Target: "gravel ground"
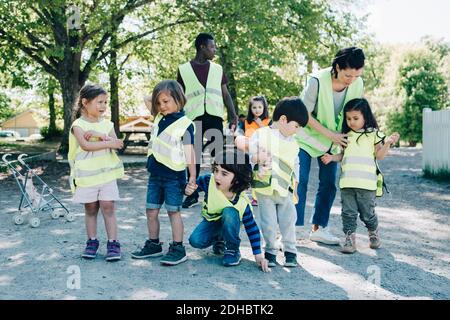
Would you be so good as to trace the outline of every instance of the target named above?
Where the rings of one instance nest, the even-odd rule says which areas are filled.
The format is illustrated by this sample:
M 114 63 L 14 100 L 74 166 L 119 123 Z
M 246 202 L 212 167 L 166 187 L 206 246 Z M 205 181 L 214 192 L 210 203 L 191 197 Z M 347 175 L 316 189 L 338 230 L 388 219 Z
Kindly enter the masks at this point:
M 378 250 L 369 249 L 366 229 L 359 221 L 357 238 L 358 252 L 353 255 L 342 255 L 336 246 L 320 245 L 308 240 L 308 227 L 299 227 L 297 231 L 300 268 L 289 269 L 278 266 L 266 275 L 256 267 L 245 231 L 241 231 L 243 260 L 238 267 L 226 268 L 221 265 L 221 258 L 212 254 L 211 249 L 199 250 L 192 248 L 186 242 L 188 261 L 175 267 L 160 266 L 158 258 L 146 260 L 132 260 L 129 253 L 142 245 L 146 236 L 146 224 L 144 210 L 146 191 L 147 173 L 143 165 L 135 165 L 126 169 L 126 177 L 118 183 L 123 200 L 117 203 L 119 234 L 123 251 L 123 259 L 115 263 L 104 262 L 106 247 L 103 219 L 99 221 L 100 254 L 94 261 L 86 261 L 79 258 L 85 243 L 84 213 L 81 205 L 71 204 L 68 183 L 68 165 L 61 163 L 43 163 L 38 166 L 44 180 L 53 187 L 57 195 L 75 216 L 75 222 L 66 222 L 63 218 L 53 221 L 47 213 L 41 213 L 41 226 L 32 229 L 27 225 L 15 225 L 12 220 L 20 199 L 20 193 L 13 178 L 0 174 L 0 299 L 250 299 L 450 299 L 450 184 L 428 180 L 421 177 L 421 149 L 401 148 L 393 150 L 381 164 L 391 193 L 378 200 L 377 209 L 383 246 Z M 185 225 L 185 241 L 200 220 L 200 205 L 181 212 Z M 330 229 L 342 238 L 339 193 L 331 212 Z M 314 193 L 317 187 L 317 165 L 312 168 L 307 203 L 307 219 L 311 216 Z M 171 233 L 167 215 L 164 210 L 161 215 L 161 237 L 166 251 Z M 71 282 L 79 274 L 79 281 Z M 282 253 L 277 260 L 282 263 Z

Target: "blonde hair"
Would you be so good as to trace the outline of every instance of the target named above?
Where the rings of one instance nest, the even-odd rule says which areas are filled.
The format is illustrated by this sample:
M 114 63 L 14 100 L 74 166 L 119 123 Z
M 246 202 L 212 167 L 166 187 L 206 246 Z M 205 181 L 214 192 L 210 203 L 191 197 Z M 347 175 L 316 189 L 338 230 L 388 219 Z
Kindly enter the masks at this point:
M 168 92 L 172 97 L 175 101 L 178 107 L 179 107 L 178 111 L 182 110 L 187 100 L 184 94 L 181 85 L 177 81 L 173 80 L 163 80 L 157 84 L 153 90 L 151 97 L 151 115 L 156 116 L 159 112 L 158 107 L 158 98 L 161 92 Z

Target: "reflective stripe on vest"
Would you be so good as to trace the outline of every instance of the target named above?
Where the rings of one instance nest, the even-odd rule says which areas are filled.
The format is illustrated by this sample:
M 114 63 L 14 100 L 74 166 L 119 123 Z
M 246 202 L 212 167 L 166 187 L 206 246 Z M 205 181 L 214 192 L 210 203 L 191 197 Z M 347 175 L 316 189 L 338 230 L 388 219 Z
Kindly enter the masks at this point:
M 335 118 L 332 84 L 332 79 L 331 68 L 327 68 L 320 71 L 317 75 L 313 75 L 319 82 L 317 105 L 317 114 L 314 118 L 326 128 L 332 131 L 340 132 L 342 127 L 343 113 L 343 106 L 349 101 L 355 98 L 361 98 L 363 93 L 363 80 L 359 77 L 347 88 L 341 111 L 337 119 Z M 332 154 L 340 153 L 340 148 L 334 146 L 331 140 L 321 134 L 308 125 L 305 127 L 300 129 L 297 138 L 300 148 L 307 152 L 312 157 L 318 157 L 330 150 Z M 303 98 L 305 93 L 301 94 Z
M 348 145 L 344 152 L 341 167 L 341 171 L 342 171 L 339 183 L 339 188 L 358 188 L 368 190 L 377 190 L 377 180 L 375 158 L 375 139 L 376 131 L 365 133 L 360 133 L 352 131 L 348 133 Z
M 184 110 L 189 119 L 193 120 L 207 112 L 208 114 L 222 118 L 224 115 L 224 108 L 221 82 L 222 84 L 223 71 L 221 66 L 212 62 L 210 62 L 206 86 L 206 88 L 200 83 L 194 71 L 190 62 L 188 62 L 179 66 L 179 71 L 185 85 L 185 93 L 187 100 Z
M 221 191 L 216 188 L 215 184 L 214 175 L 211 175 L 208 187 L 208 202 L 203 202 L 202 212 L 202 216 L 208 221 L 217 221 L 222 217 L 222 213 L 224 209 L 228 207 L 232 207 L 236 209 L 239 213 L 240 222 L 242 220 L 243 216 L 248 205 L 252 211 L 251 203 L 244 191 L 240 193 L 238 202 L 234 206 L 231 202 Z
M 272 155 L 272 166 L 271 173 L 261 180 L 254 174 L 255 180 L 253 185 L 255 192 L 267 195 L 272 195 L 276 190 L 281 196 L 285 197 L 288 196 L 288 188 L 293 185 L 293 180 L 295 160 L 298 155 L 299 148 L 297 144 L 294 140 L 288 141 L 280 139 L 274 135 L 273 130 L 276 130 L 269 127 L 257 129 L 256 134 L 258 134 L 259 146 L 267 150 Z
M 186 169 L 186 161 L 182 138 L 189 126 L 194 123 L 185 116 L 181 117 L 171 124 L 160 133 L 158 134 L 159 127 L 158 125 L 163 116 L 162 114 L 158 114 L 155 119 L 153 130 L 148 150 L 147 156 L 153 155 L 158 162 L 175 171 L 182 171 Z M 195 133 L 195 126 L 194 131 Z
M 256 130 L 260 128 L 258 124 L 254 121 L 253 121 L 250 123 L 249 124 L 247 120 L 245 120 L 244 127 L 244 132 L 246 137 L 251 137 Z M 268 126 L 270 122 L 270 119 L 266 119 L 262 120 L 263 127 Z
M 76 187 L 90 187 L 107 183 L 120 178 L 124 176 L 124 171 L 123 164 L 114 150 L 108 149 L 103 149 L 95 151 L 86 151 L 81 148 L 72 132 L 72 128 L 76 126 L 80 127 L 84 132 L 91 130 L 104 134 L 109 134 L 113 127 L 112 123 L 106 120 L 96 123 L 90 123 L 80 118 L 74 121 L 71 128 L 69 138 L 69 147 L 68 160 L 71 168 L 70 177 L 70 183 L 72 192 L 74 192 Z M 91 138 L 91 141 L 99 139 Z

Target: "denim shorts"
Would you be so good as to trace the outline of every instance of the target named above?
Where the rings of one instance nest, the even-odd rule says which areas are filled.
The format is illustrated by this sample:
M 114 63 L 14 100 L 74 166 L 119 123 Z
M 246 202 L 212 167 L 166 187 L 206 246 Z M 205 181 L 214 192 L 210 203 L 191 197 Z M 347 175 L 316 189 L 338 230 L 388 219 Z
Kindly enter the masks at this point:
M 168 212 L 176 212 L 181 211 L 182 202 L 186 183 L 180 180 L 157 176 L 149 175 L 148 185 L 146 203 L 146 209 L 160 209 L 164 203 Z

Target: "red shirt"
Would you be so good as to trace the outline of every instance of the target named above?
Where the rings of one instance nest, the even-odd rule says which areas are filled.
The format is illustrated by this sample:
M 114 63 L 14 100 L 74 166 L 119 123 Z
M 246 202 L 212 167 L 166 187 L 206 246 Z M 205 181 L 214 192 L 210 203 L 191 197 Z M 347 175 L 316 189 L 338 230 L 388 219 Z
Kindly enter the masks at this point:
M 194 72 L 197 78 L 202 85 L 202 86 L 206 88 L 207 79 L 210 66 L 210 62 L 209 60 L 205 63 L 204 64 L 200 64 L 192 60 L 190 62 Z M 185 91 L 185 85 L 178 68 L 177 75 L 177 82 L 182 86 L 184 91 Z M 224 73 L 223 73 L 221 85 L 228 83 L 228 79 L 226 77 Z

